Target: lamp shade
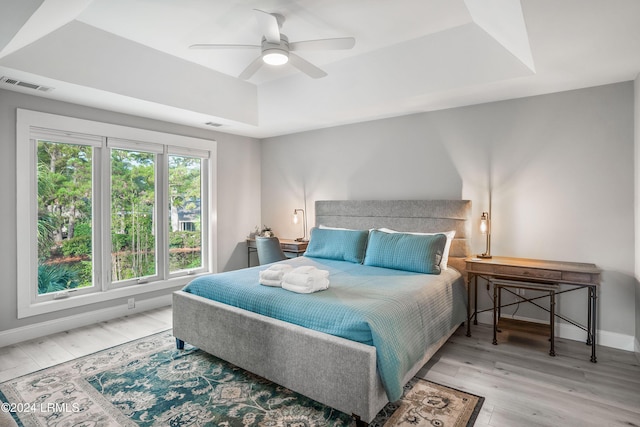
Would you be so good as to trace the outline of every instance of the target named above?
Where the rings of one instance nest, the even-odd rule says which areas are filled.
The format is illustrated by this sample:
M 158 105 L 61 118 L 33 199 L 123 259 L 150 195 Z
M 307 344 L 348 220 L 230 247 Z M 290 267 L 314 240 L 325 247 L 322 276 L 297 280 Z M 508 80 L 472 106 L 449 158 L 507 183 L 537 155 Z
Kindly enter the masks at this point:
M 480 222 L 480 230 L 481 234 L 485 235 L 490 232 L 489 231 L 489 223 L 488 212 L 483 212 Z
M 490 239 L 490 218 L 488 212 L 483 212 L 480 221 L 480 231 L 482 235 L 486 236 L 486 251 L 482 254 L 478 255 L 479 258 L 492 258 L 490 251 L 491 244 Z
M 307 227 L 306 220 L 305 211 L 302 209 L 294 209 L 293 215 L 292 219 L 294 224 L 298 224 L 299 222 L 299 218 L 298 213 L 300 212 L 302 213 L 303 223 L 303 237 L 301 237 L 294 240 L 299 241 L 306 241 L 306 231 Z

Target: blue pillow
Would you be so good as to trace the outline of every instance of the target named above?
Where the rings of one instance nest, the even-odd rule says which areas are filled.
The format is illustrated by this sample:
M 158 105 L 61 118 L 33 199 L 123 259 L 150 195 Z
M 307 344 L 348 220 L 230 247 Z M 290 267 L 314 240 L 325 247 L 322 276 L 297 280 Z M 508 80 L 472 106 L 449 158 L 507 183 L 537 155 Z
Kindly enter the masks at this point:
M 323 229 L 314 227 L 311 231 L 311 237 L 306 251 L 304 255 L 310 257 L 322 258 L 347 261 L 357 263 L 362 263 L 367 245 L 368 230 L 351 230 Z
M 440 264 L 446 242 L 445 234 L 425 235 L 417 235 L 401 233 L 388 233 L 374 230 L 370 233 L 364 263 L 366 265 L 429 274 L 441 274 Z

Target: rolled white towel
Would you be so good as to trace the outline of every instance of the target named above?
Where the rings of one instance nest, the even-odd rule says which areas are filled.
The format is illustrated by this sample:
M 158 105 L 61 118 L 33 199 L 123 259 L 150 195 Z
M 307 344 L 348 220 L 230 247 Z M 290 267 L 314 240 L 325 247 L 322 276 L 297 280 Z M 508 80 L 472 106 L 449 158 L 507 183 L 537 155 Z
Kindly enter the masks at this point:
M 282 281 L 280 280 L 276 280 L 262 279 L 261 277 L 260 282 L 261 286 L 262 285 L 274 287 L 281 287 L 282 283 Z
M 259 272 L 260 283 L 269 286 L 280 286 L 283 276 L 287 272 L 291 271 L 293 267 L 287 264 L 273 264 L 268 268 Z
M 311 269 L 306 269 L 302 270 L 296 269 L 284 275 L 282 281 L 282 288 L 295 292 L 302 293 L 311 293 L 327 289 L 329 286 L 329 272 L 325 270 L 319 270 L 314 267 Z
M 294 268 L 291 265 L 282 263 L 274 263 L 267 268 L 267 270 L 278 271 L 283 271 L 287 272 L 292 270 Z
M 292 273 L 313 275 L 314 277 L 325 278 L 329 277 L 329 271 L 319 269 L 313 266 L 303 266 L 295 268 L 290 272 Z
M 296 285 L 283 281 L 281 285 L 282 288 L 293 292 L 300 293 L 312 293 L 317 292 L 328 289 L 329 285 L 329 279 L 321 279 L 320 281 L 315 283 L 314 286 L 300 286 Z
M 265 270 L 260 272 L 260 277 L 261 279 L 270 280 L 282 280 L 283 275 L 285 274 L 284 270 L 277 271 L 275 270 Z
M 326 271 L 317 269 L 315 266 L 300 266 L 292 270 L 292 272 L 301 274 L 305 274 L 314 273 L 318 271 Z

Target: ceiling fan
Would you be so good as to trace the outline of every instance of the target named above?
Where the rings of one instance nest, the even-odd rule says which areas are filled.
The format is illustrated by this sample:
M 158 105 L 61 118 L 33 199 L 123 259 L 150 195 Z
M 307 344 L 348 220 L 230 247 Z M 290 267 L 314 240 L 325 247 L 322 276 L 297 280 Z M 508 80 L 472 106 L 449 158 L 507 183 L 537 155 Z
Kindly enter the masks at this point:
M 284 16 L 276 13 L 269 13 L 258 9 L 254 9 L 258 23 L 263 33 L 261 45 L 223 44 L 194 44 L 189 47 L 195 49 L 261 49 L 261 54 L 249 64 L 238 77 L 244 80 L 250 79 L 264 64 L 279 65 L 289 63 L 312 78 L 321 78 L 327 76 L 326 72 L 292 52 L 306 50 L 320 50 L 351 49 L 355 44 L 355 39 L 351 37 L 334 38 L 293 42 L 289 42 L 287 36 L 279 32 L 285 20 Z

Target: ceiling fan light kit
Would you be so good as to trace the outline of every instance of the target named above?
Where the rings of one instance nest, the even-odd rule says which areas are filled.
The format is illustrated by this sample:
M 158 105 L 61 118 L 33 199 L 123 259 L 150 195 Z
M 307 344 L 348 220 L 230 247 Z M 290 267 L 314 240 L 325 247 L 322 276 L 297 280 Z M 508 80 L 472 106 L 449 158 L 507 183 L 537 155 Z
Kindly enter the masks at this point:
M 355 44 L 355 39 L 351 37 L 299 41 L 290 44 L 287 36 L 279 32 L 285 20 L 284 16 L 276 13 L 270 13 L 254 9 L 258 23 L 263 33 L 261 45 L 201 44 L 193 44 L 189 48 L 198 49 L 232 49 L 261 48 L 261 54 L 248 65 L 238 77 L 242 79 L 249 79 L 258 71 L 263 64 L 279 66 L 288 63 L 312 78 L 320 78 L 328 75 L 324 71 L 290 51 L 309 50 L 338 49 L 351 49 Z
M 262 42 L 262 59 L 266 64 L 273 65 L 277 66 L 286 64 L 289 60 L 289 45 L 287 37 L 284 35 L 280 35 L 280 43 L 278 44 L 271 43 L 264 38 Z
M 263 52 L 262 58 L 265 63 L 271 65 L 278 66 L 286 64 L 288 61 L 288 52 L 278 49 L 270 49 Z

